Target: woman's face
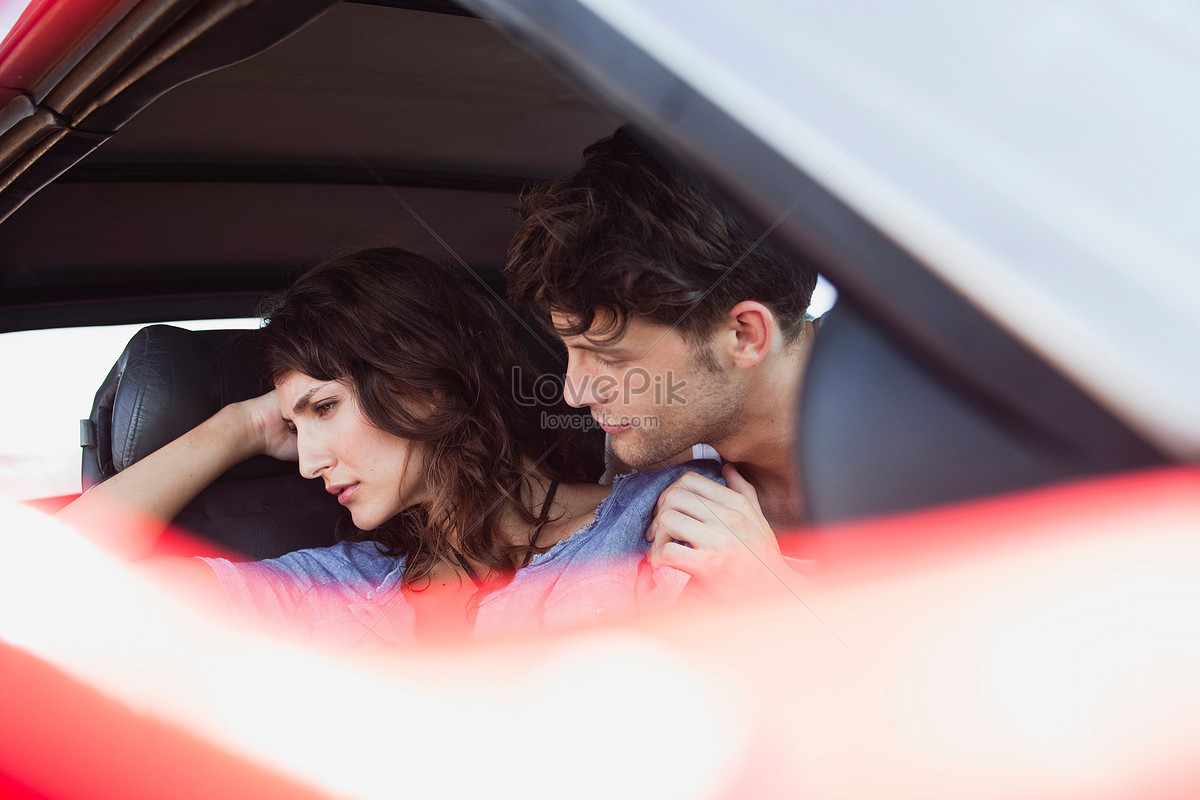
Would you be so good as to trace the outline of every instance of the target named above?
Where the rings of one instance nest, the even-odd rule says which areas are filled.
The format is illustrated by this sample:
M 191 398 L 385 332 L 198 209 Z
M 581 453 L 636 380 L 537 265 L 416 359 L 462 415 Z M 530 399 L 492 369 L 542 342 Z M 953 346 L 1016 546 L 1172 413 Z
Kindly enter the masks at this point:
M 339 381 L 321 381 L 300 373 L 292 373 L 276 385 L 282 417 L 297 438 L 300 473 L 307 478 L 322 478 L 328 491 L 350 510 L 355 526 L 363 530 L 372 530 L 404 509 L 427 500 L 428 494 L 424 479 L 423 445 L 388 433 L 372 425 L 363 414 L 352 387 Z

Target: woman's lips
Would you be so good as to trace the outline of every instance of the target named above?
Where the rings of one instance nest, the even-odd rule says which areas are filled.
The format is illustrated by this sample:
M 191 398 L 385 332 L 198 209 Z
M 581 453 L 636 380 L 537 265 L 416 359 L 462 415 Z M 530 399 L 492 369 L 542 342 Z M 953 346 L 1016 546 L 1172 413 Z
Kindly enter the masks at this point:
M 359 483 L 330 487 L 329 486 L 328 491 L 336 496 L 339 503 L 343 505 L 347 504 L 359 485 Z

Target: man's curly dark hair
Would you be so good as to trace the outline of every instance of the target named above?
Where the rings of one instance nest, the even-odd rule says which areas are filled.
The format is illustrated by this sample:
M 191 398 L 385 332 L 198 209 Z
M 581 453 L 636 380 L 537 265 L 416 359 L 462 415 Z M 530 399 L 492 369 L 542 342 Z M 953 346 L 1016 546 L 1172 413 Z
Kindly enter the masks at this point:
M 676 328 L 686 340 L 696 343 L 711 333 L 719 320 L 737 303 L 755 299 L 771 308 L 788 343 L 799 336 L 817 279 L 816 271 L 775 244 L 763 226 L 752 223 L 719 196 L 706 182 L 645 144 L 625 127 L 586 148 L 582 167 L 573 177 L 540 183 L 521 197 L 517 211 L 520 221 L 507 258 L 509 293 L 514 302 L 534 306 L 547 324 L 550 312 L 562 312 L 575 322 L 569 329 L 557 329 L 560 335 L 577 335 L 589 330 L 602 310 L 604 326 L 590 334 L 601 339 L 619 339 L 634 316 Z

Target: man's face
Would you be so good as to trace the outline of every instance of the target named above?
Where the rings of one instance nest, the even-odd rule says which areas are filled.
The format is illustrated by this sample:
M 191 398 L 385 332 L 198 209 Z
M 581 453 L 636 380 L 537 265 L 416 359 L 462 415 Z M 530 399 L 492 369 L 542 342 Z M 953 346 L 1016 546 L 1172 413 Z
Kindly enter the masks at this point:
M 702 442 L 720 448 L 720 443 L 738 430 L 744 417 L 745 391 L 732 369 L 709 344 L 692 345 L 674 328 L 634 318 L 622 338 L 612 341 L 587 335 L 593 331 L 603 331 L 606 320 L 599 318 L 588 333 L 563 338 L 569 358 L 563 394 L 568 405 L 587 408 L 607 433 L 616 455 L 632 468 L 648 469 Z M 562 330 L 572 319 L 556 313 L 551 316 L 555 327 Z

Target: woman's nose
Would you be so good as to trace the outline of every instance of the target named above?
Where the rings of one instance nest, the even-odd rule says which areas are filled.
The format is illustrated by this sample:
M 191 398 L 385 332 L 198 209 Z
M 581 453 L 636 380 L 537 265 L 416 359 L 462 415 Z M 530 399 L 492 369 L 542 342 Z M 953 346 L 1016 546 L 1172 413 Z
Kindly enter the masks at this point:
M 325 447 L 314 437 L 298 434 L 297 440 L 299 470 L 302 477 L 311 479 L 319 477 L 333 465 L 334 459 Z

